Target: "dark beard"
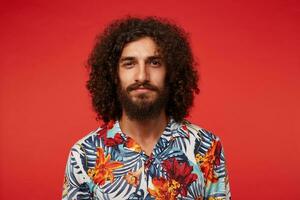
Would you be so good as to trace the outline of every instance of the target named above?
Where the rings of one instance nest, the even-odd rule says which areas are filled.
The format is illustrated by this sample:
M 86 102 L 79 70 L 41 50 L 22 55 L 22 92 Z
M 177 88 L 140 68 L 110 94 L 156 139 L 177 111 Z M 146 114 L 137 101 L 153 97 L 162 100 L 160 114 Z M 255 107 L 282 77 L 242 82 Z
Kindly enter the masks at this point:
M 165 107 L 168 100 L 168 89 L 165 87 L 161 90 L 147 83 L 136 83 L 129 86 L 125 89 L 119 87 L 118 92 L 118 96 L 122 106 L 122 110 L 125 111 L 130 120 L 143 121 L 154 119 L 158 117 Z M 145 88 L 150 89 L 156 92 L 157 93 L 157 97 L 155 100 L 151 101 L 147 100 L 147 95 L 145 94 L 140 94 L 137 98 L 139 99 L 136 101 L 132 101 L 131 97 L 129 96 L 129 92 L 141 86 L 141 85 Z

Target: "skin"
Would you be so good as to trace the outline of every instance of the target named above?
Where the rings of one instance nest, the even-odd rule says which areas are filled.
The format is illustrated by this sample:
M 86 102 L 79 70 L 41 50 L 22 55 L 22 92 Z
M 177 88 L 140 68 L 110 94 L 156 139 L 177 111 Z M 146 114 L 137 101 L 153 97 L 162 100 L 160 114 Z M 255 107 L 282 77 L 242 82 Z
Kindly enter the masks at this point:
M 164 86 L 166 75 L 166 68 L 158 51 L 158 47 L 152 39 L 147 36 L 136 41 L 130 42 L 124 47 L 119 61 L 118 72 L 121 87 L 125 89 L 131 85 L 138 82 L 142 83 L 147 82 L 158 89 L 161 90 Z M 150 155 L 154 147 L 165 128 L 168 122 L 168 117 L 166 116 L 165 109 L 162 110 L 157 118 L 143 121 L 132 120 L 128 118 L 128 116 L 124 110 L 119 121 L 122 132 L 133 138 L 141 147 L 147 155 Z M 150 102 L 154 100 L 158 97 L 157 91 L 144 88 L 141 86 L 140 88 L 130 91 L 129 95 L 132 101 L 137 104 L 146 101 Z M 141 98 L 142 95 L 145 98 Z

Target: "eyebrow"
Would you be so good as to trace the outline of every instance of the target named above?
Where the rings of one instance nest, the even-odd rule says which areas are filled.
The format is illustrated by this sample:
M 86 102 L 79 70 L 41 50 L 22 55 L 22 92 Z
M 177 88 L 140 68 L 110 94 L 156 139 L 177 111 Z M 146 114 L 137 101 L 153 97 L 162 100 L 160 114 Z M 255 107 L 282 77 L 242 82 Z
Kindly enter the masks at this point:
M 123 57 L 121 58 L 120 58 L 119 62 L 127 61 L 131 61 L 135 59 L 135 57 Z
M 122 62 L 127 61 L 131 61 L 137 59 L 134 57 L 129 57 L 131 56 L 127 57 L 124 57 L 120 58 L 119 62 L 121 63 Z M 156 56 L 151 56 L 147 57 L 146 61 L 147 60 L 161 59 L 162 61 L 162 56 L 158 56 L 160 55 Z
M 151 56 L 146 59 L 148 60 L 161 59 L 162 61 L 162 56 L 158 56 L 160 55 L 156 56 Z

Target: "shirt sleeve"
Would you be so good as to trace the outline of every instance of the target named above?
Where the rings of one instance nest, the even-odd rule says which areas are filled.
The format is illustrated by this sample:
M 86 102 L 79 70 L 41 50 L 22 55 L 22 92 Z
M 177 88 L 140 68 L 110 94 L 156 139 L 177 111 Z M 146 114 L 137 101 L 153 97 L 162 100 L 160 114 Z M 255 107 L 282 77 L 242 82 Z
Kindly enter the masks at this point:
M 84 163 L 85 157 L 84 150 L 83 152 L 79 144 L 73 146 L 70 152 L 67 162 L 65 171 L 63 187 L 62 200 L 92 199 L 91 198 L 91 193 L 89 192 L 89 188 L 88 184 L 89 180 L 90 180 L 85 171 L 82 163 Z
M 212 144 L 208 152 L 207 151 L 206 157 L 207 161 L 203 163 L 202 169 L 204 169 L 204 173 L 206 177 L 205 194 L 205 199 L 210 200 L 230 200 L 231 196 L 226 165 L 223 147 L 222 146 L 220 141 L 218 137 L 214 140 L 213 140 Z

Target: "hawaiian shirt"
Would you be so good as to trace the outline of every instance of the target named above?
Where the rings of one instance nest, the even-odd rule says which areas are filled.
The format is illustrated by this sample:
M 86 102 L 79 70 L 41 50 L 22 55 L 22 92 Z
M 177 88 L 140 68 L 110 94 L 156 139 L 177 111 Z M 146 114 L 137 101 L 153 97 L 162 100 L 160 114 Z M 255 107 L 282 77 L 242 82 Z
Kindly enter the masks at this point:
M 226 169 L 223 149 L 220 141 L 218 137 L 210 132 L 191 123 L 186 120 L 180 123 L 176 122 L 171 118 L 153 150 L 150 156 L 146 155 L 140 145 L 136 143 L 133 139 L 122 132 L 118 121 L 106 123 L 80 140 L 72 147 L 68 160 L 66 168 L 63 190 L 63 200 L 85 199 L 100 200 L 118 199 L 139 200 L 173 200 L 177 199 L 188 200 L 227 200 L 231 197 Z

